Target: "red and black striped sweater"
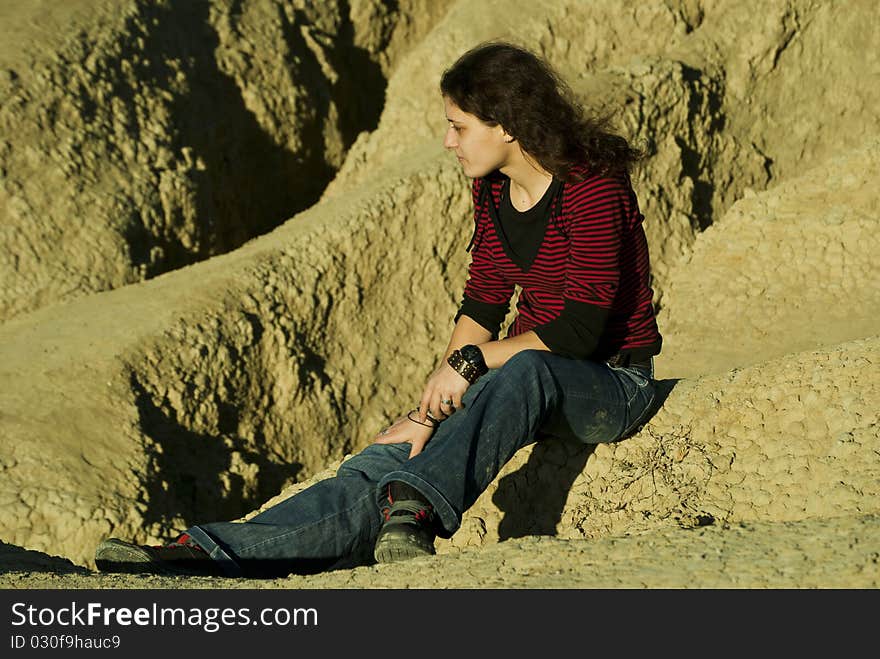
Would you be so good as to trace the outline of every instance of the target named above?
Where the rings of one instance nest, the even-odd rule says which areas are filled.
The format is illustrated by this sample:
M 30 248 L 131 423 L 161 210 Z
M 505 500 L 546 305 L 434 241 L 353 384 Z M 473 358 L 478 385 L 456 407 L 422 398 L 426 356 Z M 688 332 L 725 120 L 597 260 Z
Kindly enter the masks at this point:
M 496 337 L 508 311 L 515 284 L 521 287 L 516 316 L 506 335 L 510 337 L 532 330 L 555 353 L 579 359 L 606 360 L 619 354 L 625 363 L 643 361 L 660 352 L 662 341 L 653 309 L 648 248 L 637 200 L 627 173 L 605 176 L 592 175 L 583 167 L 575 172 L 584 180 L 552 185 L 547 194 L 555 194 L 539 235 L 540 245 L 514 251 L 499 214 L 502 191 L 508 178 L 498 174 L 473 180 L 475 227 L 472 254 L 463 300 L 455 319 L 467 314 Z M 531 253 L 524 261 L 524 251 Z

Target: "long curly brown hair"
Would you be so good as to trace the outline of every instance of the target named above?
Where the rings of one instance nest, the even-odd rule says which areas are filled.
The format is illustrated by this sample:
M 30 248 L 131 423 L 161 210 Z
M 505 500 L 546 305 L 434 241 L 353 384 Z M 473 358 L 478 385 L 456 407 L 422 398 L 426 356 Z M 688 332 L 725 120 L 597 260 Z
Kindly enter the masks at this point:
M 573 171 L 576 165 L 586 164 L 592 172 L 603 175 L 623 171 L 629 172 L 645 154 L 611 129 L 611 114 L 588 116 L 576 100 L 570 88 L 547 62 L 525 48 L 504 41 L 494 41 L 481 44 L 463 54 L 442 76 L 439 90 L 463 111 L 474 115 L 489 126 L 501 125 L 509 135 L 518 141 L 523 150 L 549 172 L 565 180 L 578 177 Z

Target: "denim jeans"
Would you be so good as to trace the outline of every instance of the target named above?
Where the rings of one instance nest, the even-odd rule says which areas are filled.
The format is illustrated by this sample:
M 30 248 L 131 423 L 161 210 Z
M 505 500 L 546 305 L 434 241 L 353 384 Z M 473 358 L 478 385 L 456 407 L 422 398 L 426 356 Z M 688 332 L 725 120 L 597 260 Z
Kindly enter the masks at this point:
M 334 477 L 319 482 L 244 522 L 220 522 L 196 525 L 185 531 L 232 575 L 271 576 L 351 567 L 372 562 L 372 550 L 383 520 L 380 507 L 387 504 L 385 497 L 389 481 L 404 481 L 422 492 L 435 508 L 439 521 L 438 535 L 449 538 L 460 526 L 462 516 L 519 449 L 546 436 L 591 443 L 611 442 L 631 434 L 647 417 L 655 395 L 653 368 L 617 367 L 585 360 L 575 360 L 543 351 L 528 350 L 516 354 L 501 367 L 489 371 L 465 392 L 462 407 L 441 423 L 422 453 L 409 460 L 410 444 L 373 444 L 343 463 Z

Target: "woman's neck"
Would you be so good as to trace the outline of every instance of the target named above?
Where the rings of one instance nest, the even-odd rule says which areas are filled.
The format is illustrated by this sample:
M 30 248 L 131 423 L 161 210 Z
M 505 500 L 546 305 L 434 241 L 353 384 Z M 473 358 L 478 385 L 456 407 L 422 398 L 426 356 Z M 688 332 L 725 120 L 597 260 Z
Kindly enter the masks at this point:
M 518 172 L 510 173 L 500 170 L 510 178 L 510 198 L 514 208 L 520 211 L 528 210 L 538 203 L 552 183 L 552 174 L 543 170 L 536 169 L 528 164 L 528 169 Z
M 510 179 L 510 198 L 515 209 L 522 211 L 527 210 L 534 206 L 543 196 L 552 182 L 552 174 L 541 167 L 534 158 L 525 153 L 518 144 L 514 144 L 507 162 L 498 170 Z

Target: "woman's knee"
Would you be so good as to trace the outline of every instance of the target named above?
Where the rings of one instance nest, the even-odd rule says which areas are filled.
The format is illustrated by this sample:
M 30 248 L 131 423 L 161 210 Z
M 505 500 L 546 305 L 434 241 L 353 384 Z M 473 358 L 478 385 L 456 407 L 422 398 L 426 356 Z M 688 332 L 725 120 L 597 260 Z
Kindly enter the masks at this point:
M 372 481 L 378 481 L 386 474 L 398 468 L 409 456 L 410 444 L 406 443 L 399 444 L 371 444 L 357 454 L 342 463 L 337 470 L 337 476 L 353 476 L 364 477 Z

